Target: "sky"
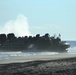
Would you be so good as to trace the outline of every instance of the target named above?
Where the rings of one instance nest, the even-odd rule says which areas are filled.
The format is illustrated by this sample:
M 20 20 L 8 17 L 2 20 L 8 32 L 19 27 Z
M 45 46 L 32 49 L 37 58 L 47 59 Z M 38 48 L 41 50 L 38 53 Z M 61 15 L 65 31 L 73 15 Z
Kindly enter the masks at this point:
M 4 33 L 8 34 L 9 33 L 15 33 L 16 36 L 23 36 L 28 35 L 26 36 L 34 35 L 38 34 L 43 35 L 46 33 L 49 33 L 51 37 L 52 36 L 56 34 L 56 36 L 58 36 L 60 32 L 62 40 L 76 40 L 76 33 L 75 35 L 76 31 L 76 0 L 0 0 L 0 34 Z

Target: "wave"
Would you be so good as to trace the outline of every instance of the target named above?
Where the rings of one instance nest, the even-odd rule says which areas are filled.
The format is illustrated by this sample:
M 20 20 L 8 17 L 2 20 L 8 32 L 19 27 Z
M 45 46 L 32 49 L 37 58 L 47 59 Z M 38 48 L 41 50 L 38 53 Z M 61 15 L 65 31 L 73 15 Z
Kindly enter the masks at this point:
M 68 48 L 68 53 L 72 54 L 76 54 L 76 47 L 72 47 Z
M 19 56 L 23 56 L 27 57 L 30 56 L 28 57 L 34 56 L 38 56 L 51 55 L 55 55 L 60 53 L 56 52 L 24 52 L 18 51 L 16 52 L 0 52 L 0 59 L 7 59 L 13 57 Z M 68 52 L 66 53 L 72 54 L 76 54 L 76 47 L 70 47 L 72 48 L 68 48 Z
M 11 56 L 25 56 L 38 55 L 51 55 L 58 54 L 58 52 L 0 52 L 0 55 L 4 55 Z

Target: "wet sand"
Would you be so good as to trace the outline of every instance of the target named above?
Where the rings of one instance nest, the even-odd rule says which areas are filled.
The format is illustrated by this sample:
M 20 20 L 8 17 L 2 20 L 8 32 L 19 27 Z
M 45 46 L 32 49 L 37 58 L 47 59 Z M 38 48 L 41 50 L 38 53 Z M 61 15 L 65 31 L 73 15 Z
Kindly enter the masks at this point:
M 18 63 L 31 61 L 42 60 L 53 60 L 65 58 L 76 57 L 76 54 L 57 54 L 55 55 L 37 55 L 33 56 L 35 55 L 31 56 L 15 56 L 9 59 L 1 60 L 0 59 L 0 64 L 4 64 L 13 63 Z
M 40 57 L 42 56 L 36 57 L 37 56 L 33 57 L 31 57 L 25 58 L 27 57 L 23 58 L 25 57 L 19 57 L 21 58 L 17 57 L 13 58 L 14 59 L 6 60 L 2 60 L 2 63 L 0 60 L 0 75 L 76 75 L 76 55 L 70 55 L 63 54 L 59 55 L 55 55 L 47 56 L 43 57 L 45 56 Z

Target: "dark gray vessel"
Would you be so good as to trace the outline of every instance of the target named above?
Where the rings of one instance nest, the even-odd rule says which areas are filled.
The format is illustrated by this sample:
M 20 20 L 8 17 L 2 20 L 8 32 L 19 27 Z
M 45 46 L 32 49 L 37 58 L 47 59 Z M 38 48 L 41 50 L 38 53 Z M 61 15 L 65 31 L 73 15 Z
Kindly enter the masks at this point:
M 32 36 L 27 37 L 29 36 L 21 37 L 17 37 L 13 34 L 15 33 L 8 33 L 10 34 L 5 35 L 7 34 L 0 34 L 0 50 L 2 50 L 6 51 L 4 50 L 8 51 L 6 50 L 11 51 L 26 51 L 34 49 L 41 51 L 46 51 L 61 52 L 67 52 L 67 50 L 65 50 L 71 46 L 68 44 L 66 44 L 66 41 L 61 41 L 60 36 L 57 37 L 53 36 L 49 37 L 51 36 L 47 33 L 43 36 L 40 36 L 40 34 L 36 34 L 38 35 L 32 37 Z

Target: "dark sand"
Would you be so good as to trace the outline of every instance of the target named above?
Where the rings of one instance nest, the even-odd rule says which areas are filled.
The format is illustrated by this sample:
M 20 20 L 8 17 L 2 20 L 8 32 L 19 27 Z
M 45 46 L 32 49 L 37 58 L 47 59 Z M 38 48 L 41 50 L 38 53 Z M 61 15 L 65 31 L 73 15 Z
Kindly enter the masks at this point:
M 70 58 L 66 58 L 51 60 L 42 60 L 36 61 L 38 60 L 26 62 L 16 63 L 12 63 L 8 64 L 10 63 L 4 64 L 0 64 L 0 75 L 76 75 L 76 57 L 72 57 Z

